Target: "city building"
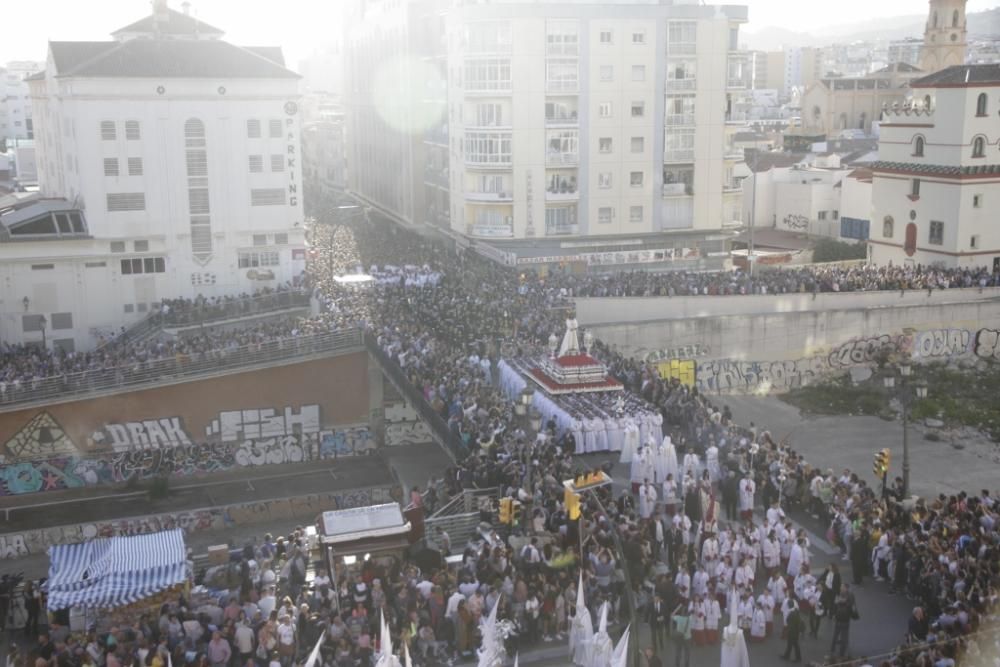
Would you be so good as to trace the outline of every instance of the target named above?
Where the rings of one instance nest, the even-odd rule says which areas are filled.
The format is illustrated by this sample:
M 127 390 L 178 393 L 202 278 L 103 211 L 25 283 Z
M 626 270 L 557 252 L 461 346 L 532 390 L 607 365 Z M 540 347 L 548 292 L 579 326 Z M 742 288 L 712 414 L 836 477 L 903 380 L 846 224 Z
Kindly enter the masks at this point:
M 986 264 L 1000 271 L 1000 229 L 996 224 L 995 210 L 1000 199 L 1000 161 L 995 150 L 1000 131 L 1000 65 L 996 64 L 954 66 L 910 82 L 913 98 L 906 104 L 886 111 L 880 128 L 879 161 L 873 163 L 871 257 L 876 264 L 941 264 L 947 266 L 978 266 Z
M 889 43 L 887 49 L 887 58 L 888 64 L 903 63 L 919 68 L 924 40 L 917 38 L 907 38 L 899 40 L 894 40 Z
M 725 237 L 718 232 L 740 224 L 742 191 L 732 170 L 743 158 L 730 139 L 746 118 L 736 103 L 749 92 L 749 57 L 738 49 L 739 25 L 746 20 L 746 8 L 638 1 L 599 4 L 587 2 L 539 3 L 515 0 L 452 3 L 445 11 L 427 12 L 428 2 L 367 3 L 349 30 L 349 103 L 350 187 L 360 198 L 406 223 L 444 222 L 458 238 L 483 240 L 511 255 L 568 256 L 558 249 L 568 240 L 578 249 L 620 239 L 640 248 L 698 248 L 698 252 L 722 250 Z M 389 99 L 379 95 L 378 81 L 400 79 L 403 66 L 404 88 Z M 432 190 L 448 195 L 431 199 Z
M 964 64 L 967 50 L 966 9 L 967 0 L 930 0 L 929 15 L 925 30 L 924 43 L 921 51 L 920 68 L 924 72 L 930 74 L 951 66 Z
M 755 51 L 751 53 L 752 83 L 754 90 L 769 89 L 777 90 L 782 100 L 787 99 L 789 92 L 785 85 L 785 53 L 781 51 Z
M 303 96 L 301 104 L 302 122 L 302 143 L 303 179 L 305 188 L 310 194 L 306 207 L 306 215 L 320 219 L 329 218 L 331 209 L 346 190 L 346 162 L 343 105 L 338 97 L 322 93 L 311 93 Z
M 34 138 L 32 111 L 29 88 L 26 79 L 31 75 L 44 69 L 44 63 L 29 61 L 13 61 L 0 68 L 0 142 L 5 141 L 12 145 L 14 139 L 30 139 Z
M 811 47 L 797 47 L 784 49 L 783 86 L 783 92 L 786 96 L 790 95 L 793 88 L 804 90 L 813 84 L 823 76 L 823 53 L 822 49 Z
M 872 123 L 877 122 L 883 108 L 903 102 L 909 94 L 908 85 L 911 80 L 921 75 L 921 70 L 904 63 L 896 63 L 862 77 L 823 78 L 805 90 L 801 102 L 803 128 L 810 133 L 816 133 L 831 137 L 844 130 L 860 130 L 867 134 L 872 132 Z
M 299 275 L 305 263 L 297 74 L 285 67 L 280 48 L 236 46 L 222 40 L 222 31 L 166 6 L 165 0 L 155 0 L 152 14 L 113 33 L 114 40 L 97 42 L 50 42 L 45 71 L 28 78 L 34 110 L 39 196 L 0 212 L 0 336 L 4 341 L 54 345 L 66 349 L 88 349 L 103 334 L 143 318 L 164 298 L 224 295 L 277 285 Z

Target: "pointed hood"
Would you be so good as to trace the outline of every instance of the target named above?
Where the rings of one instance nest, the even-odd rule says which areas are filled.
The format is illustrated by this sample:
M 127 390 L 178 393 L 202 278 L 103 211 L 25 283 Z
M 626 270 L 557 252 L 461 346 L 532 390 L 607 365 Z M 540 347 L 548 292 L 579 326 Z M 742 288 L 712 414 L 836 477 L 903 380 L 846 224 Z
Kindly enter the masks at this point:
M 513 667 L 518 667 L 519 663 L 519 654 L 517 654 L 516 653 L 514 662 Z
M 412 660 L 408 648 L 408 644 L 404 642 L 403 645 L 404 663 L 404 667 L 413 667 Z
M 381 615 L 380 642 L 381 652 L 383 656 L 391 656 L 393 653 L 392 647 L 391 634 L 384 612 Z
M 598 632 L 600 633 L 607 634 L 607 624 L 608 610 L 609 606 L 608 602 L 604 602 L 601 607 L 600 611 Z
M 585 602 L 583 582 L 583 577 L 582 562 L 581 565 L 581 569 L 579 575 L 579 581 L 577 589 L 576 607 L 579 614 L 579 610 L 586 607 Z
M 628 647 L 630 632 L 630 626 L 627 626 L 615 647 L 610 667 L 627 667 L 628 657 Z

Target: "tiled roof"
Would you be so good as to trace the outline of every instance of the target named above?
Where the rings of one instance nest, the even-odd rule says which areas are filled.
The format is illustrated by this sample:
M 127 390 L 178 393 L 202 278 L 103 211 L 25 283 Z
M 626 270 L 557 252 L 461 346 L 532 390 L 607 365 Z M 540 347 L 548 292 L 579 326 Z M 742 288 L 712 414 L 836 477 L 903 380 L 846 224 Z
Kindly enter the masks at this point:
M 989 164 L 970 166 L 935 165 L 918 163 L 904 162 L 877 161 L 871 164 L 871 171 L 903 171 L 930 175 L 951 176 L 966 176 L 1000 174 L 1000 164 Z
M 929 75 L 911 81 L 910 86 L 915 87 L 927 87 L 996 84 L 1000 84 L 1000 64 L 963 65 L 952 66 Z
M 112 33 L 114 35 L 125 33 L 142 33 L 170 35 L 186 35 L 205 34 L 223 35 L 224 31 L 183 13 L 168 8 L 165 21 L 157 22 L 153 15 L 149 15 L 131 24 Z
M 132 39 L 122 42 L 54 42 L 50 44 L 56 62 L 57 76 L 155 78 L 247 78 L 286 79 L 300 76 L 285 67 L 279 49 L 267 47 L 242 48 L 220 40 L 176 40 Z

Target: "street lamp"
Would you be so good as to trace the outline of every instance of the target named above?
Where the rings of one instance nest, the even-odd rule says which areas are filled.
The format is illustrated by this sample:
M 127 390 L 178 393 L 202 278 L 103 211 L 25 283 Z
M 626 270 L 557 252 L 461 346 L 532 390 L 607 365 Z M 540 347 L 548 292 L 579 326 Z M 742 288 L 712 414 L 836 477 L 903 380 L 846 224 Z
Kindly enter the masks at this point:
M 47 348 L 46 333 L 47 320 L 44 315 L 39 316 L 39 324 L 41 331 L 42 335 L 43 349 Z
M 908 497 L 910 488 L 910 458 L 908 434 L 908 424 L 910 411 L 915 400 L 921 400 L 927 397 L 927 385 L 922 381 L 916 383 L 912 392 L 908 390 L 908 379 L 912 373 L 912 366 L 906 363 L 902 363 L 897 365 L 901 377 L 899 389 L 894 396 L 899 400 L 902 410 L 903 448 L 902 477 L 903 481 L 903 495 Z M 896 387 L 895 376 L 890 374 L 883 378 L 884 385 L 891 393 Z

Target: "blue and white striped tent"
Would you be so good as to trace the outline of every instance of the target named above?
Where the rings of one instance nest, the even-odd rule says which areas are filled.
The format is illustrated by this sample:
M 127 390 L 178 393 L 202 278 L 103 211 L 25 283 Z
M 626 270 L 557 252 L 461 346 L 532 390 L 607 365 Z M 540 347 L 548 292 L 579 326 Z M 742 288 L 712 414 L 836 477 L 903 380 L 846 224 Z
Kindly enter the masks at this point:
M 47 584 L 49 609 L 60 609 L 72 607 L 111 608 L 132 603 L 160 592 L 187 579 L 186 552 L 182 530 L 176 529 L 154 533 L 123 537 L 104 538 L 82 543 L 53 546 L 49 548 L 50 566 Z

